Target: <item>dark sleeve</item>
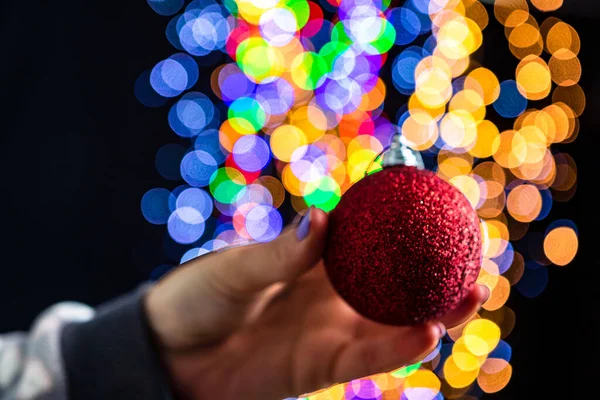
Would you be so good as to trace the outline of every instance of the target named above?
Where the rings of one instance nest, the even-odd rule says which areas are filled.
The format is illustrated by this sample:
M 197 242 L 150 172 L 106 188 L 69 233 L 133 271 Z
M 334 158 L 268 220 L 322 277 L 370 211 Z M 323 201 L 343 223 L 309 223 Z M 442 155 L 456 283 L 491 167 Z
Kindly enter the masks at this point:
M 62 354 L 65 367 L 68 400 L 173 400 L 165 371 L 162 366 L 152 338 L 152 334 L 143 307 L 143 297 L 146 289 L 142 288 L 131 294 L 127 295 L 99 308 L 95 317 L 87 322 L 67 324 L 63 329 L 61 339 Z

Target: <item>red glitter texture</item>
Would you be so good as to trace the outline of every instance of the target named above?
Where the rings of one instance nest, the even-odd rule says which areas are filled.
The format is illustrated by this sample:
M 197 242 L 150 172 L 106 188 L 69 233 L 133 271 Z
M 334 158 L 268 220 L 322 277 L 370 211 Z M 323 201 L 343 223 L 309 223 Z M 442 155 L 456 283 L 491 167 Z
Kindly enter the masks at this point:
M 415 325 L 438 319 L 456 307 L 464 296 L 470 291 L 478 275 L 481 263 L 481 237 L 478 216 L 466 198 L 460 191 L 431 172 L 403 166 L 395 166 L 370 175 L 353 185 L 343 196 L 335 210 L 331 213 L 325 262 L 329 278 L 337 292 L 358 312 L 371 320 L 392 325 Z

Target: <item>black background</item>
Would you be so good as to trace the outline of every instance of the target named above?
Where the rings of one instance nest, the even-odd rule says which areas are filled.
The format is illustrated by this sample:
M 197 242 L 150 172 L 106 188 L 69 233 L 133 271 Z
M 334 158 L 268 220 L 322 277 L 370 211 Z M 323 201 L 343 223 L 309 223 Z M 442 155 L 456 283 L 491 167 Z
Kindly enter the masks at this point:
M 175 52 L 163 34 L 169 18 L 156 15 L 144 1 L 123 0 L 116 2 L 52 1 L 4 1 L 0 6 L 0 177 L 0 331 L 27 330 L 37 313 L 55 302 L 74 299 L 94 306 L 133 288 L 160 264 L 167 262 L 162 247 L 165 228 L 149 225 L 140 214 L 139 201 L 146 190 L 167 184 L 154 169 L 154 154 L 163 144 L 179 142 L 167 125 L 167 106 L 155 109 L 143 107 L 133 96 L 133 84 L 140 73 Z M 581 131 L 575 143 L 558 147 L 573 156 L 579 168 L 577 195 L 568 203 L 556 204 L 547 221 L 564 217 L 576 221 L 580 235 L 580 251 L 575 261 L 566 268 L 551 267 L 549 286 L 537 299 L 525 299 L 515 291 L 508 303 L 517 314 L 517 325 L 507 340 L 513 348 L 514 376 L 506 389 L 488 399 L 596 398 L 598 362 L 598 289 L 596 278 L 600 263 L 595 241 L 598 236 L 598 165 L 600 102 L 600 76 L 594 55 L 600 35 L 600 14 L 597 3 L 565 0 L 567 11 L 561 17 L 575 27 L 582 38 L 581 58 L 584 72 L 581 84 L 587 94 L 588 106 L 581 120 Z M 481 51 L 487 65 L 503 79 L 514 73 L 517 61 L 509 54 L 505 37 L 490 11 L 490 26 L 484 33 L 485 48 Z M 399 105 L 393 97 L 385 102 L 390 110 Z M 208 81 L 210 72 L 204 71 L 199 81 Z

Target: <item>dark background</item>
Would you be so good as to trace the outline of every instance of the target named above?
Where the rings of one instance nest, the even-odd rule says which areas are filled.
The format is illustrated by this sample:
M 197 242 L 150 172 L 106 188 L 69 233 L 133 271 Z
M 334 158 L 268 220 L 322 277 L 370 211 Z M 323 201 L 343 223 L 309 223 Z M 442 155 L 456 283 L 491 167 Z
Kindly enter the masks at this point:
M 0 186 L 1 233 L 0 238 L 0 331 L 27 330 L 37 313 L 55 302 L 74 299 L 94 306 L 133 288 L 160 264 L 167 262 L 162 246 L 166 229 L 148 224 L 141 215 L 139 201 L 146 190 L 167 184 L 154 169 L 154 155 L 160 146 L 178 141 L 167 125 L 168 106 L 155 109 L 143 107 L 133 96 L 133 84 L 140 73 L 175 52 L 163 34 L 169 18 L 156 15 L 144 1 L 122 0 L 118 2 L 56 1 L 1 2 L 0 9 Z M 488 399 L 596 398 L 597 338 L 599 315 L 596 273 L 600 266 L 595 240 L 598 236 L 598 163 L 600 103 L 600 75 L 594 53 L 600 36 L 600 10 L 596 1 L 565 0 L 567 12 L 557 14 L 576 28 L 582 40 L 583 87 L 589 100 L 578 139 L 572 144 L 558 147 L 574 157 L 579 169 L 577 194 L 569 203 L 555 204 L 547 222 L 560 218 L 574 219 L 580 231 L 580 251 L 575 261 L 566 268 L 551 267 L 549 286 L 537 299 L 525 299 L 515 291 L 508 302 L 517 315 L 517 325 L 507 340 L 513 348 L 513 377 L 506 389 Z M 485 64 L 505 79 L 513 73 L 518 61 L 508 53 L 506 39 L 490 11 L 490 27 L 485 30 Z M 210 70 L 199 78 L 207 82 Z M 393 106 L 393 98 L 385 103 Z

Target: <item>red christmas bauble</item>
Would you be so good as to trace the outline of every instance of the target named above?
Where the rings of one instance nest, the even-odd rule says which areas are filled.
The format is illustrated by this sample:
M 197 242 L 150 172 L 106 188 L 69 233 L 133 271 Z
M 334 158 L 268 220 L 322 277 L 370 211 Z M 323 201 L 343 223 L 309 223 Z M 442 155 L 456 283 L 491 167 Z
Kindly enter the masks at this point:
M 470 291 L 477 278 L 481 263 L 481 236 L 478 216 L 466 198 L 460 191 L 431 172 L 408 166 L 394 166 L 367 176 L 349 188 L 331 214 L 325 262 L 329 279 L 342 298 L 359 313 L 372 320 L 390 325 L 415 325 L 438 319 L 456 307 L 464 296 Z

